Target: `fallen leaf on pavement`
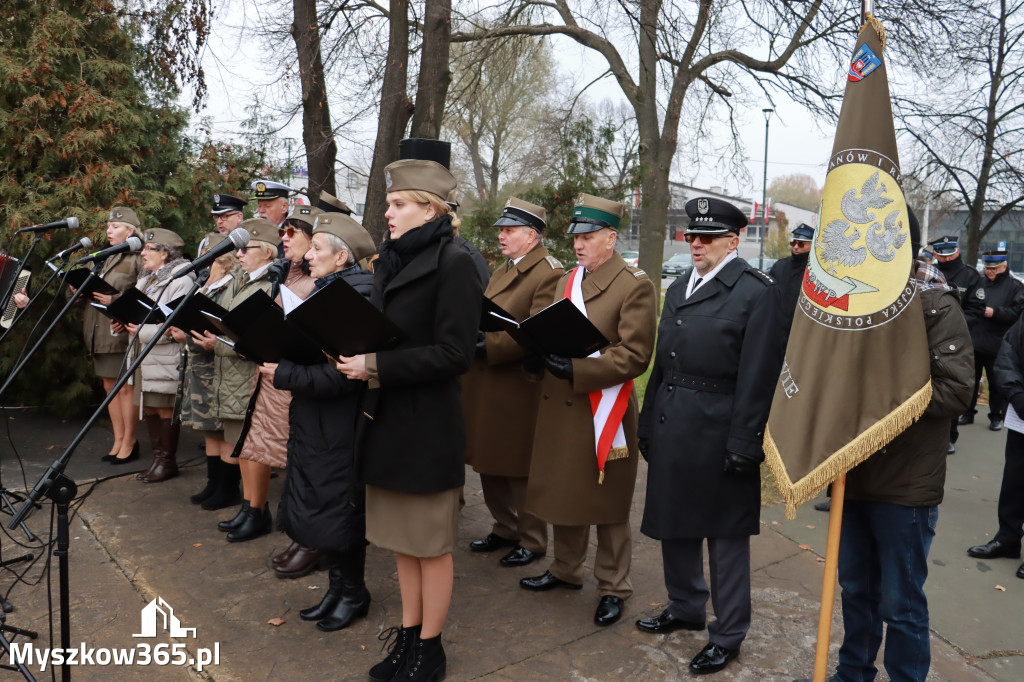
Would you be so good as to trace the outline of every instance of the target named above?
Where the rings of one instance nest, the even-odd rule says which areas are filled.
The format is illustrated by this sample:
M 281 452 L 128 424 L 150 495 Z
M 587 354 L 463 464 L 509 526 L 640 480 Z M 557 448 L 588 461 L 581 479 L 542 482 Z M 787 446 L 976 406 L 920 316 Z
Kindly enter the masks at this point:
M 799 547 L 798 548 L 802 550 L 809 550 L 813 549 L 808 545 L 802 544 L 797 546 Z
M 806 525 L 806 528 L 811 529 L 815 529 L 815 526 L 813 525 Z
M 1004 592 L 1006 591 L 1006 588 L 1000 585 L 996 585 L 995 588 L 997 590 Z
M 193 543 L 192 547 L 197 548 L 203 546 L 203 543 Z
M 275 617 L 268 620 L 267 623 L 277 627 L 286 623 L 286 621 L 279 617 Z
M 777 526 L 782 526 L 782 523 L 778 521 L 771 521 L 772 525 Z
M 821 557 L 817 557 L 816 561 L 820 563 L 825 563 L 825 559 Z

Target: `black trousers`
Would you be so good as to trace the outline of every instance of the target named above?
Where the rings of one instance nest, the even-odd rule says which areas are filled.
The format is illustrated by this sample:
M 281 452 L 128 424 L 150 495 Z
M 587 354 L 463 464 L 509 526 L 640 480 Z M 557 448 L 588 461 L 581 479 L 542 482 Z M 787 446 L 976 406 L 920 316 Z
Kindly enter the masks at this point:
M 994 539 L 1011 546 L 1019 546 L 1024 535 L 1024 434 L 1008 430 L 1005 452 L 1005 462 L 998 504 L 999 531 Z
M 989 388 L 989 420 L 1002 420 L 1005 413 L 1006 400 L 1000 391 L 994 377 L 994 363 L 997 356 L 990 354 L 975 351 L 975 360 L 976 379 L 970 407 L 966 414 L 974 416 L 977 412 L 976 407 L 980 382 L 983 369 L 988 380 Z

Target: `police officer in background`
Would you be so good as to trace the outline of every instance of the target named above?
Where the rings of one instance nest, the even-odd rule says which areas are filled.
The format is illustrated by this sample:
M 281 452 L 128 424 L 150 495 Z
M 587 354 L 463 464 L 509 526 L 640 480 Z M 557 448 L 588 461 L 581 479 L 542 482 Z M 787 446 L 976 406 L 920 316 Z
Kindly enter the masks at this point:
M 211 213 L 214 220 L 217 232 L 221 234 L 227 234 L 239 226 L 245 218 L 243 211 L 247 201 L 238 197 L 226 194 L 213 194 Z M 198 251 L 200 255 L 210 246 L 209 239 L 205 236 L 199 246 Z
M 550 354 L 542 357 L 547 373 L 543 378 L 527 491 L 527 511 L 553 524 L 554 560 L 545 574 L 520 580 L 521 588 L 540 592 L 558 587 L 581 590 L 591 525 L 597 525 L 597 548 L 593 571 L 601 598 L 593 621 L 602 627 L 620 620 L 624 600 L 633 594 L 629 577 L 632 543 L 629 520 L 639 457 L 636 441 L 637 404 L 631 381 L 645 373 L 653 351 L 657 318 L 655 288 L 644 271 L 628 267 L 614 247 L 624 206 L 620 203 L 585 194 L 577 198 L 568 232 L 572 234 L 579 266 L 561 278 L 554 291 L 557 298 L 570 298 L 611 344 L 588 358 L 573 359 Z M 594 400 L 609 400 L 625 412 L 617 419 L 591 407 Z M 594 430 L 613 436 L 600 458 Z
M 948 283 L 957 289 L 962 310 L 969 328 L 973 328 L 978 320 L 983 319 L 986 307 L 984 279 L 978 271 L 963 262 L 958 243 L 958 235 L 940 237 L 930 242 L 936 261 L 936 265 Z M 952 421 L 948 453 L 953 455 L 958 437 L 957 419 Z
M 785 352 L 786 332 L 781 287 L 737 255 L 740 229 L 747 224 L 747 216 L 731 203 L 713 198 L 694 198 L 685 205 L 690 222 L 685 234 L 694 266 L 672 283 L 666 292 L 652 373 L 647 386 L 638 434 L 641 448 L 649 463 L 646 502 L 640 531 L 661 542 L 669 606 L 659 615 L 638 620 L 635 625 L 643 632 L 661 634 L 681 629 L 704 630 L 709 592 L 703 570 L 703 541 L 707 539 L 711 576 L 711 597 L 717 619 L 709 625 L 709 643 L 690 661 L 690 671 L 696 674 L 716 673 L 738 654 L 751 620 L 750 571 L 750 536 L 759 533 L 760 471 L 764 430 Z
M 1000 242 L 998 249 L 983 253 L 985 270 L 984 293 L 985 309 L 980 318 L 976 318 L 970 328 L 975 354 L 976 382 L 970 408 L 958 421 L 959 425 L 973 424 L 981 374 L 984 369 L 989 385 L 989 430 L 1001 431 L 1005 404 L 1005 400 L 994 376 L 994 363 L 1004 335 L 1024 311 L 1024 285 L 1009 274 L 1007 261 L 1008 257 L 1004 242 Z
M 485 538 L 470 543 L 471 552 L 490 552 L 503 547 L 513 548 L 498 562 L 505 567 L 524 566 L 545 555 L 547 548 L 547 523 L 524 511 L 534 429 L 540 397 L 540 383 L 529 381 L 522 368 L 523 348 L 506 332 L 481 332 L 476 346 L 476 358 L 468 374 L 463 377 L 463 405 L 466 417 L 467 439 L 467 461 L 480 475 L 484 500 L 494 519 L 492 530 Z M 500 264 L 491 277 L 484 295 L 520 321 L 540 311 L 554 300 L 557 281 L 565 274 L 561 263 L 549 254 L 540 239 L 547 225 L 545 208 L 512 197 L 494 226 L 500 229 L 498 237 L 502 253 L 508 260 Z
M 792 238 L 790 243 L 792 255 L 782 259 L 773 264 L 769 273 L 781 290 L 787 318 L 786 328 L 787 332 L 791 325 L 813 241 L 814 237 L 814 228 L 802 223 L 791 232 Z

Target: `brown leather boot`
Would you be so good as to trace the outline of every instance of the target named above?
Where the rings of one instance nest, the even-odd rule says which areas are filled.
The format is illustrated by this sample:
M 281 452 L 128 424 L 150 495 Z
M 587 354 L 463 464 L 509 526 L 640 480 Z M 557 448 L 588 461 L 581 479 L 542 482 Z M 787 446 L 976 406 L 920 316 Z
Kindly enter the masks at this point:
M 170 419 L 157 418 L 160 435 L 160 449 L 154 448 L 154 463 L 150 470 L 140 476 L 139 480 L 148 483 L 161 482 L 179 475 L 176 459 L 176 454 L 180 425 L 175 423 Z
M 137 480 L 144 481 L 153 472 L 157 465 L 158 457 L 157 453 L 163 450 L 162 439 L 163 435 L 160 429 L 160 419 L 158 415 L 154 414 L 146 414 L 144 420 L 146 424 L 153 455 L 153 460 L 148 470 L 136 475 Z
M 276 577 L 282 579 L 295 579 L 308 575 L 320 567 L 324 559 L 324 553 L 319 550 L 305 547 L 300 545 L 298 549 L 290 558 L 274 567 Z

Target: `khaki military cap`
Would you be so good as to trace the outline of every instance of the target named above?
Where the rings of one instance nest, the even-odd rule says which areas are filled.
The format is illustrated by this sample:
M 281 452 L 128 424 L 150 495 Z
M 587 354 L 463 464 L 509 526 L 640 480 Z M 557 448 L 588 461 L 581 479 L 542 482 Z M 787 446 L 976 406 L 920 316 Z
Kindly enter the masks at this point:
M 246 229 L 249 233 L 252 240 L 257 240 L 266 242 L 276 246 L 281 244 L 282 241 L 279 235 L 277 226 L 266 220 L 261 218 L 253 218 L 242 222 L 239 227 Z
M 228 234 L 224 234 L 219 232 L 211 232 L 205 236 L 201 244 L 201 248 L 207 250 L 217 245 L 228 238 Z
M 451 172 L 439 163 L 431 161 L 412 159 L 407 159 L 391 163 L 385 169 L 386 192 L 393 192 L 407 190 L 429 192 L 445 200 L 457 186 L 457 182 Z
M 118 206 L 111 209 L 108 220 L 110 222 L 120 222 L 132 225 L 136 228 L 140 226 L 140 222 L 138 216 L 132 208 Z
M 144 232 L 144 243 L 180 251 L 184 248 L 184 241 L 178 234 L 170 230 L 162 228 L 154 228 Z
M 604 228 L 617 230 L 624 212 L 624 207 L 622 203 L 587 194 L 580 194 L 575 200 L 572 218 L 567 233 L 572 234 L 579 234 L 597 231 Z
M 306 224 L 313 228 L 316 217 L 323 212 L 318 208 L 305 205 L 296 205 L 293 210 L 286 218 L 286 220 L 295 220 Z
M 342 213 L 349 216 L 353 213 L 352 209 L 339 199 L 326 192 L 321 192 L 320 196 L 317 203 L 317 208 L 324 212 L 333 212 Z
M 533 228 L 542 233 L 546 227 L 546 213 L 545 208 L 511 196 L 507 201 L 504 211 L 494 225 L 498 227 L 509 225 L 519 225 Z
M 376 252 L 374 241 L 362 225 L 349 216 L 337 213 L 322 213 L 317 216 L 312 234 L 323 233 L 331 234 L 343 240 L 351 249 L 354 260 L 359 261 L 372 255 Z

